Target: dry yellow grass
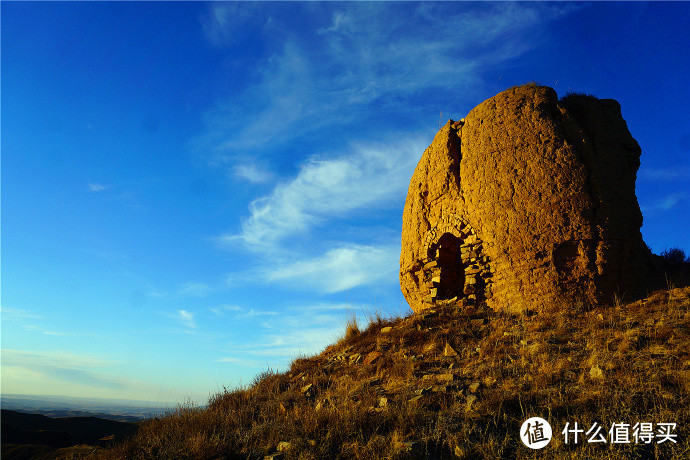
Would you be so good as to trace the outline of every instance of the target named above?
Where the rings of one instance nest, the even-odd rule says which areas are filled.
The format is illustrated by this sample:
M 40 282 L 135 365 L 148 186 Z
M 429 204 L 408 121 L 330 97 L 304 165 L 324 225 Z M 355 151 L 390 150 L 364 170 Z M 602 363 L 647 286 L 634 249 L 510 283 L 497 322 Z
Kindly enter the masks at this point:
M 225 391 L 212 397 L 206 410 L 183 406 L 170 415 L 144 423 L 135 437 L 122 444 L 92 455 L 101 458 L 239 458 L 326 459 L 436 458 L 499 459 L 528 458 L 578 459 L 690 459 L 690 446 L 686 435 L 690 422 L 690 288 L 659 291 L 644 301 L 587 308 L 581 305 L 563 305 L 555 316 L 497 314 L 484 308 L 446 309 L 400 319 L 374 318 L 367 329 L 361 331 L 352 320 L 344 337 L 317 356 L 295 360 L 287 373 L 265 372 L 246 388 Z M 586 428 L 596 421 L 607 430 L 613 423 L 676 422 L 677 443 L 621 444 L 564 443 L 561 432 L 567 421 Z M 530 416 L 544 417 L 554 429 L 554 438 L 544 450 L 533 451 L 524 446 L 518 436 L 521 423 Z

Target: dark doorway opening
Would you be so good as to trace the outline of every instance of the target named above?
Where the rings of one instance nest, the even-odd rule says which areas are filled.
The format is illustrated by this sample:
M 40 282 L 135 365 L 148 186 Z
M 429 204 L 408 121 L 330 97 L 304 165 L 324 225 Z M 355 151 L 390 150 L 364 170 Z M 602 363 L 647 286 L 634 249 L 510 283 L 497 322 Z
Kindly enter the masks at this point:
M 462 240 L 450 233 L 446 233 L 439 239 L 437 244 L 433 248 L 434 254 L 430 255 L 437 261 L 438 272 L 432 281 L 437 289 L 436 298 L 439 300 L 445 300 L 462 297 L 465 283 L 465 276 L 461 254 Z

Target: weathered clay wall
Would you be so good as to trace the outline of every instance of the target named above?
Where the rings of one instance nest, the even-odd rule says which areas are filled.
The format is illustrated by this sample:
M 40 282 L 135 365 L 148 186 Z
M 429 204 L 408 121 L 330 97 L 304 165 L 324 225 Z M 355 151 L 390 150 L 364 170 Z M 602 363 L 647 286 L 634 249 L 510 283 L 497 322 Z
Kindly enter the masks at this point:
M 512 311 L 557 309 L 565 301 L 600 301 L 610 299 L 614 292 L 637 294 L 649 269 L 649 256 L 640 234 L 642 219 L 633 189 L 641 150 L 629 132 L 616 101 L 577 96 L 560 102 L 552 88 L 530 85 L 509 89 L 478 105 L 460 122 L 449 121 L 437 134 L 419 162 L 411 180 L 403 216 L 400 282 L 403 293 L 414 311 L 424 310 L 439 302 L 459 298 L 485 300 L 492 308 Z

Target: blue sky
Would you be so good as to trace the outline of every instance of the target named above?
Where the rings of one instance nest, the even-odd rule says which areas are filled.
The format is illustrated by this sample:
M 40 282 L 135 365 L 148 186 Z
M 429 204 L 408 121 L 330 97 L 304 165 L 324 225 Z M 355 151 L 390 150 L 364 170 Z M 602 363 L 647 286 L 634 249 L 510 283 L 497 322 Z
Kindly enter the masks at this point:
M 268 366 L 282 370 L 296 356 L 318 352 L 341 334 L 348 316 L 409 314 L 397 280 L 402 210 L 412 170 L 440 126 L 449 118 L 459 119 L 480 102 L 513 85 L 536 81 L 555 88 L 561 96 L 572 90 L 618 100 L 631 132 L 643 149 L 636 190 L 644 217 L 643 236 L 654 252 L 677 246 L 690 251 L 690 143 L 687 32 L 690 28 L 690 3 L 266 3 L 2 2 L 2 392 L 135 399 L 154 402 L 203 401 L 220 389 L 247 383 Z

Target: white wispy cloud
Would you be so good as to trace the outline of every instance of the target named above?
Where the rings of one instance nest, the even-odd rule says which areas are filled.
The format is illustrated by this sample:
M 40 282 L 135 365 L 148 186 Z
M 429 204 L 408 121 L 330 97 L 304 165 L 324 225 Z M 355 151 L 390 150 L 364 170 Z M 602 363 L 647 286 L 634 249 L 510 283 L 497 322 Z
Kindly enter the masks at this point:
M 248 319 L 278 315 L 278 311 L 268 310 L 262 310 L 251 308 L 246 308 L 235 305 L 221 305 L 223 306 L 209 308 L 209 310 L 217 316 L 230 316 L 235 319 Z
M 229 312 L 237 312 L 242 311 L 242 308 L 238 306 L 234 305 L 220 305 L 222 306 L 208 308 L 210 309 L 209 310 L 217 316 L 224 316 Z
M 233 176 L 246 180 L 252 183 L 260 184 L 268 182 L 272 180 L 274 176 L 268 171 L 254 164 L 239 164 L 234 167 Z
M 361 305 L 320 303 L 311 305 L 305 305 L 289 308 L 272 318 L 273 327 L 267 330 L 255 342 L 234 345 L 219 361 L 249 366 L 253 365 L 258 368 L 267 364 L 273 367 L 283 366 L 287 361 L 301 355 L 308 355 L 317 353 L 339 336 L 343 334 L 347 317 L 351 314 L 363 313 L 367 308 Z
M 55 379 L 83 385 L 116 390 L 127 388 L 128 384 L 126 381 L 104 375 L 93 369 L 111 366 L 113 363 L 93 356 L 54 352 L 31 352 L 8 349 L 2 349 L 3 380 L 29 373 L 48 379 Z
M 364 245 L 348 244 L 331 250 L 320 256 L 310 259 L 294 261 L 269 270 L 266 274 L 266 280 L 271 281 L 287 282 L 300 288 L 314 289 L 326 293 L 333 293 L 347 290 L 358 286 L 373 285 L 389 282 L 397 282 L 397 271 L 400 249 L 396 246 L 375 247 Z
M 397 200 L 404 195 L 409 184 L 409 178 L 423 150 L 425 142 L 421 137 L 410 137 L 406 136 L 384 145 L 353 145 L 351 153 L 328 159 L 314 157 L 302 165 L 296 177 L 275 187 L 271 194 L 253 201 L 250 206 L 250 216 L 242 221 L 242 231 L 238 234 L 224 234 L 216 240 L 222 245 L 231 245 L 239 242 L 249 249 L 264 251 L 273 251 L 277 243 L 286 236 L 306 232 L 313 226 L 329 218 L 342 217 L 353 210 L 390 205 L 390 200 Z
M 182 324 L 188 328 L 195 329 L 197 326 L 194 320 L 194 314 L 185 310 L 177 310 L 177 318 Z
M 32 332 L 37 332 L 44 335 L 53 336 L 65 336 L 76 335 L 71 333 L 60 331 L 51 330 L 46 328 L 33 325 L 23 325 L 25 331 Z
M 199 142 L 214 157 L 238 158 L 250 152 L 266 152 L 271 144 L 281 144 L 327 126 L 343 125 L 366 115 L 370 104 L 384 102 L 393 117 L 396 110 L 414 111 L 419 104 L 419 92 L 437 89 L 462 95 L 480 88 L 482 72 L 517 57 L 539 44 L 532 29 L 567 13 L 568 8 L 535 4 L 487 4 L 459 9 L 440 4 L 407 5 L 382 3 L 370 4 L 349 4 L 334 7 L 329 4 L 304 7 L 305 29 L 299 34 L 280 21 L 287 21 L 282 5 L 265 5 L 259 12 L 243 4 L 213 4 L 208 15 L 211 26 L 205 26 L 210 40 L 214 42 L 225 37 L 232 43 L 251 10 L 259 17 L 270 18 L 274 27 L 264 29 L 256 39 L 265 46 L 265 54 L 251 83 L 237 95 L 219 102 L 207 115 L 208 131 Z M 320 40 L 313 40 L 313 32 L 319 34 Z
M 246 367 L 260 367 L 262 364 L 262 362 L 258 360 L 253 360 L 244 358 L 236 357 L 224 357 L 217 360 L 219 362 L 230 363 Z
M 128 370 L 119 368 L 124 363 L 88 354 L 50 350 L 26 351 L 6 348 L 1 350 L 2 364 L 2 393 L 43 394 L 59 394 L 67 396 L 90 396 L 104 398 L 148 399 L 144 395 L 150 395 L 150 401 L 184 401 L 190 393 L 167 387 L 165 399 L 161 399 L 162 385 L 133 380 L 121 377 Z M 205 394 L 196 396 L 198 401 L 203 402 Z
M 206 297 L 210 290 L 210 288 L 207 284 L 198 282 L 190 282 L 186 283 L 179 288 L 178 293 L 179 296 L 188 297 L 196 297 L 201 298 Z
M 438 105 L 452 98 L 454 108 L 464 101 L 473 102 L 484 87 L 483 74 L 539 45 L 544 38 L 538 32 L 546 22 L 569 13 L 565 6 L 534 4 L 469 5 L 463 8 L 444 4 L 349 3 L 301 5 L 305 26 L 295 30 L 287 21 L 283 4 L 268 4 L 251 20 L 264 54 L 251 76 L 234 95 L 220 98 L 205 117 L 206 128 L 194 147 L 206 157 L 206 164 L 229 171 L 236 176 L 258 184 L 270 181 L 255 165 L 269 164 L 277 154 L 291 153 L 298 168 L 289 178 L 281 177 L 277 166 L 274 190 L 253 200 L 239 229 L 214 238 L 219 247 L 250 249 L 264 258 L 256 264 L 265 281 L 306 287 L 324 293 L 338 292 L 364 285 L 375 285 L 385 279 L 396 280 L 399 250 L 374 236 L 355 240 L 315 233 L 336 227 L 352 233 L 358 219 L 343 220 L 364 212 L 375 215 L 402 205 L 414 167 L 431 138 L 426 124 L 414 121 L 417 114 L 438 113 Z M 229 45 L 238 38 L 231 35 L 246 21 L 241 3 L 228 8 L 211 6 L 205 27 L 209 39 L 216 44 L 226 36 Z M 318 148 L 320 136 L 339 141 Z M 376 135 L 377 143 L 363 141 Z M 376 125 L 376 134 L 365 131 Z M 399 116 L 407 122 L 396 125 Z
M 24 309 L 9 308 L 2 306 L 4 307 L 0 307 L 0 312 L 3 321 L 19 319 L 23 320 L 28 319 L 46 319 L 46 316 L 35 313 L 32 311 Z
M 225 2 L 212 2 L 206 13 L 199 18 L 200 22 L 208 40 L 216 46 L 226 46 L 234 43 L 237 36 L 241 34 L 243 25 L 252 18 L 252 13 L 255 9 L 250 2 L 245 3 Z
M 24 309 L 18 309 L 3 307 L 1 309 L 2 321 L 21 321 L 23 329 L 28 332 L 36 333 L 48 336 L 58 336 L 91 335 L 91 333 L 83 331 L 78 333 L 59 331 L 45 327 L 46 322 L 42 320 L 48 320 L 47 316 L 38 314 L 32 311 Z M 30 320 L 34 320 L 36 322 L 26 323 Z
M 690 180 L 690 168 L 686 167 L 679 167 L 675 168 L 649 169 L 643 169 L 639 172 L 642 179 L 656 180 L 663 181 Z
M 98 183 L 93 182 L 88 184 L 89 190 L 92 192 L 100 192 L 105 190 L 106 188 L 107 187 L 103 185 Z
M 244 350 L 247 355 L 258 357 L 262 357 L 268 361 L 284 364 L 286 360 L 293 359 L 301 355 L 312 355 L 319 352 L 330 343 L 337 338 L 340 328 L 335 327 L 308 328 L 294 329 L 288 332 L 282 332 L 278 334 L 270 334 L 262 335 L 262 344 L 256 344 L 251 348 Z
M 278 312 L 274 311 L 266 310 L 256 310 L 252 308 L 243 312 L 237 315 L 236 318 L 253 318 L 278 315 Z
M 352 17 L 339 11 L 332 14 L 332 23 L 329 27 L 323 28 L 317 30 L 317 34 L 322 35 L 331 32 L 337 32 L 341 31 L 345 28 L 349 28 L 352 20 Z
M 642 212 L 659 211 L 669 211 L 676 207 L 678 204 L 686 198 L 688 194 L 685 192 L 677 192 L 668 195 L 660 199 L 650 203 L 644 204 L 640 206 Z

